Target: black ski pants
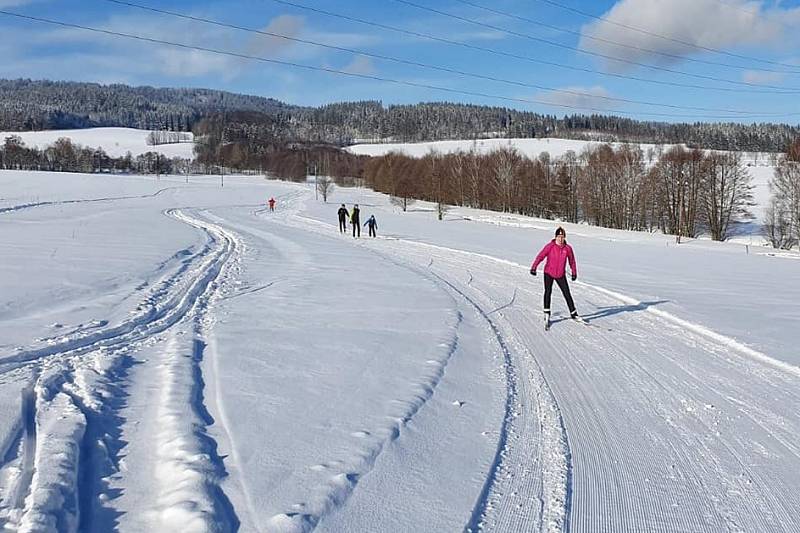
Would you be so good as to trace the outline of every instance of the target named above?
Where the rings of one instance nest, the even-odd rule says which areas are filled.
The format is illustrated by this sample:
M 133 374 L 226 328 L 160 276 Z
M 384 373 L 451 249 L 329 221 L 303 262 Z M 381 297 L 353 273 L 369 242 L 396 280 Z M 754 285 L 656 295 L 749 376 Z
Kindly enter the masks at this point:
M 347 232 L 347 225 L 345 217 L 339 217 L 339 227 L 340 233 L 344 233 Z
M 356 236 L 360 237 L 360 232 L 361 226 L 358 220 L 354 220 L 353 222 L 352 220 L 353 228 L 353 237 L 357 237 Z
M 369 235 L 371 237 L 376 237 L 376 231 L 374 226 L 370 225 L 368 225 Z
M 544 309 L 545 313 L 550 311 L 552 289 L 554 280 L 557 283 L 567 303 L 570 313 L 575 312 L 575 306 L 572 298 L 567 280 L 565 275 L 559 278 L 554 278 L 545 272 L 544 277 L 544 284 L 545 288 L 544 293 Z

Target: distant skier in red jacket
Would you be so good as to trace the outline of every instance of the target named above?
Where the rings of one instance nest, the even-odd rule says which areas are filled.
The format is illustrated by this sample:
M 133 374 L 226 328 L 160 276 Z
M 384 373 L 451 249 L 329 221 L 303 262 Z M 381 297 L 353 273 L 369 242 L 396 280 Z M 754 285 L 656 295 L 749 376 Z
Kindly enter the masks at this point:
M 569 261 L 572 282 L 577 279 L 576 261 L 572 247 L 566 243 L 566 234 L 564 228 L 560 227 L 555 231 L 555 238 L 545 245 L 536 257 L 529 272 L 535 276 L 538 265 L 546 258 L 546 264 L 544 270 L 544 310 L 545 329 L 549 328 L 551 312 L 550 307 L 553 282 L 557 283 L 562 292 L 567 304 L 572 319 L 583 322 L 576 310 L 566 277 L 566 265 Z
M 274 198 L 272 196 L 268 201 L 270 211 L 274 211 L 274 207 L 276 202 Z

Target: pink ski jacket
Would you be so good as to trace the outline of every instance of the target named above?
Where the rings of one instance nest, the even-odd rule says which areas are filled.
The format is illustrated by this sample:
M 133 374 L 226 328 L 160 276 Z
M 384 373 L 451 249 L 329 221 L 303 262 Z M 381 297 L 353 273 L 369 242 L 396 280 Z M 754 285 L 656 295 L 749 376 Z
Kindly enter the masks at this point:
M 535 270 L 540 263 L 545 259 L 547 259 L 544 272 L 554 278 L 564 277 L 566 272 L 565 268 L 568 260 L 573 275 L 577 275 L 576 264 L 574 253 L 570 245 L 565 242 L 563 246 L 559 246 L 554 239 L 543 247 L 543 248 L 536 257 L 530 269 Z

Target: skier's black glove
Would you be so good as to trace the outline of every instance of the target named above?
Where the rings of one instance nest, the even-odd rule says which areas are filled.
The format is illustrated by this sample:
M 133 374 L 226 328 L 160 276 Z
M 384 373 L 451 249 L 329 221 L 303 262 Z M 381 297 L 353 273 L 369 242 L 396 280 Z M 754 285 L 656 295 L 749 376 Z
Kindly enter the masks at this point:
M 571 280 L 574 282 L 575 280 L 576 282 L 577 276 L 576 274 L 572 274 L 571 276 Z
M 536 270 L 532 269 L 531 268 L 530 273 L 531 275 L 535 276 L 537 275 Z

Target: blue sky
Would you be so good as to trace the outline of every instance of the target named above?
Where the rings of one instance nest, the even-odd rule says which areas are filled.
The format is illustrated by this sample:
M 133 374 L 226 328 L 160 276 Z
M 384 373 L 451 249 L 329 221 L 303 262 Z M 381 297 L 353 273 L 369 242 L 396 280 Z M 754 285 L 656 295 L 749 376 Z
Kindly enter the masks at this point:
M 130 0 L 138 4 L 360 52 L 342 51 L 184 19 L 100 0 L 74 2 L 39 0 L 0 0 L 0 10 L 167 41 L 320 68 L 478 94 L 465 94 L 304 69 L 200 51 L 153 44 L 0 15 L 0 77 L 68 80 L 176 87 L 206 87 L 271 97 L 293 104 L 316 105 L 339 101 L 380 100 L 386 104 L 428 101 L 453 101 L 504 106 L 558 115 L 598 111 L 640 119 L 675 121 L 714 120 L 800 123 L 800 95 L 775 93 L 800 89 L 800 0 L 773 2 L 734 0 L 386 0 L 375 1 L 290 0 L 295 4 L 413 32 L 418 36 L 363 24 L 271 0 L 179 1 Z M 374 56 L 383 56 L 448 69 L 452 72 L 398 63 Z M 455 70 L 496 80 L 456 74 Z M 449 44 L 422 36 L 460 43 Z

